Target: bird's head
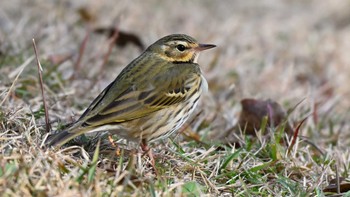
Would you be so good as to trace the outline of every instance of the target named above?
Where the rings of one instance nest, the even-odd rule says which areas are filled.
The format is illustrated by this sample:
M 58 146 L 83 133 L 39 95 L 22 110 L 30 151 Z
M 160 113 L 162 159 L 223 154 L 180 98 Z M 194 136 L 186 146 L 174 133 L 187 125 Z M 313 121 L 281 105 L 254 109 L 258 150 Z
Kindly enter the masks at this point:
M 148 48 L 147 51 L 154 53 L 160 57 L 168 61 L 176 63 L 197 63 L 198 56 L 201 51 L 215 47 L 217 45 L 209 44 L 202 44 L 198 43 L 195 39 L 187 35 L 183 34 L 173 34 L 162 38 L 157 41 Z

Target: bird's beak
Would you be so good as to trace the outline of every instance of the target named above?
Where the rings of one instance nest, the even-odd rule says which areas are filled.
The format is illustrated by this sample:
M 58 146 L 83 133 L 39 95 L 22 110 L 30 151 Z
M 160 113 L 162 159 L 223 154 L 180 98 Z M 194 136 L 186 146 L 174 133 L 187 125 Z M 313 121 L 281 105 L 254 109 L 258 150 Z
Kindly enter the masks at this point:
M 201 51 L 216 47 L 216 45 L 210 44 L 200 44 L 196 47 L 195 48 L 196 51 Z

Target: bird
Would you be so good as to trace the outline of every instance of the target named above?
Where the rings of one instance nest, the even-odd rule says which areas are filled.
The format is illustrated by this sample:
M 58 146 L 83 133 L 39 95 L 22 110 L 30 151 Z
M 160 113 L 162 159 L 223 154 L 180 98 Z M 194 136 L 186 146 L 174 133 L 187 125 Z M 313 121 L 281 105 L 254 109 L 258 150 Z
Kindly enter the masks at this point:
M 202 93 L 208 90 L 208 85 L 197 62 L 200 52 L 217 46 L 213 44 L 200 44 L 193 37 L 183 34 L 171 34 L 160 39 L 151 45 L 138 57 L 129 63 L 120 73 L 92 102 L 83 113 L 78 120 L 72 123 L 67 129 L 53 133 L 46 140 L 45 145 L 51 147 L 60 147 L 72 139 L 85 133 L 105 131 L 108 131 L 122 138 L 140 143 L 143 150 L 147 150 L 148 144 L 160 139 L 166 138 L 179 129 L 186 121 L 194 110 Z

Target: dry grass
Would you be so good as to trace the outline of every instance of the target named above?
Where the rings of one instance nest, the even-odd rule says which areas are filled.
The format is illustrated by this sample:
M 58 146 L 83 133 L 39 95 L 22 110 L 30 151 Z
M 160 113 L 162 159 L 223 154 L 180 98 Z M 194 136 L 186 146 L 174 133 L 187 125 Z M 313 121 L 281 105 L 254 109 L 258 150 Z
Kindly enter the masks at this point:
M 1 2 L 0 11 L 0 172 L 0 192 L 5 196 L 201 196 L 310 196 L 324 196 L 323 189 L 338 175 L 348 181 L 350 164 L 349 137 L 350 97 L 350 18 L 348 1 L 235 1 L 155 1 L 113 1 L 107 0 L 90 2 L 82 1 L 14 1 Z M 105 26 L 114 26 L 117 21 L 121 30 L 134 32 L 148 45 L 162 36 L 173 33 L 186 33 L 203 42 L 218 44 L 218 48 L 201 56 L 199 62 L 208 81 L 210 92 L 203 98 L 197 113 L 184 132 L 193 136 L 189 138 L 181 134 L 153 145 L 157 158 L 158 178 L 152 171 L 147 157 L 142 157 L 141 153 L 133 153 L 134 145 L 119 141 L 125 149 L 118 153 L 103 133 L 100 149 L 96 149 L 97 138 L 90 140 L 83 138 L 77 142 L 85 142 L 84 147 L 73 145 L 64 147 L 59 150 L 42 150 L 40 146 L 46 136 L 44 111 L 32 42 L 35 37 L 43 72 L 44 89 L 53 130 L 77 118 L 92 100 L 120 71 L 123 67 L 141 52 L 132 45 L 113 49 L 107 63 L 103 65 L 104 58 L 109 48 L 107 38 L 102 35 L 91 33 L 86 37 L 90 28 Z M 288 110 L 304 99 L 288 117 L 294 128 L 307 116 L 306 122 L 301 127 L 298 139 L 291 152 L 287 155 L 288 143 L 278 143 L 284 134 L 282 129 L 264 127 L 273 137 L 249 137 L 236 132 L 241 144 L 240 148 L 225 144 L 224 137 L 231 135 L 238 120 L 240 108 L 239 100 L 247 97 L 270 98 L 282 104 Z M 93 17 L 89 23 L 83 20 L 78 10 L 84 6 Z M 71 57 L 62 63 L 52 63 L 53 58 Z M 83 52 L 80 47 L 87 37 Z

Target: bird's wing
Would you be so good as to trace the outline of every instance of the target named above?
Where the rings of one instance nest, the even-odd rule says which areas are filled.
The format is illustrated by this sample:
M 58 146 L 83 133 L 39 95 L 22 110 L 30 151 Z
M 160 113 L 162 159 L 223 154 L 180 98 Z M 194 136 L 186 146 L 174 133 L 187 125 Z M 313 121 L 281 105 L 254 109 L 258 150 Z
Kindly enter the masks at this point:
M 200 73 L 184 72 L 180 69 L 172 69 L 168 69 L 165 75 L 162 71 L 157 75 L 148 81 L 148 85 L 143 84 L 138 86 L 130 80 L 129 84 L 123 84 L 123 86 L 128 88 L 118 88 L 118 83 L 116 82 L 111 83 L 92 103 L 83 114 L 81 118 L 78 121 L 79 125 L 90 126 L 97 126 L 107 124 L 120 123 L 140 118 L 162 109 L 183 101 L 185 98 L 187 93 L 192 87 L 188 86 L 189 83 L 196 79 L 201 80 Z M 189 64 L 188 68 L 193 65 Z

